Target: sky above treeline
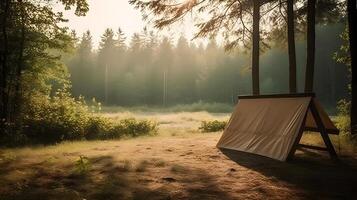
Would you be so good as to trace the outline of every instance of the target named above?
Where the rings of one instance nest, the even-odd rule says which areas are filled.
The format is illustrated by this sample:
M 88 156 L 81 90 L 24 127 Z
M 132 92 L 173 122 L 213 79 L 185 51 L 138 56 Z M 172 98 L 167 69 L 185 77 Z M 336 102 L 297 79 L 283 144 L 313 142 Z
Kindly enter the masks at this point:
M 89 11 L 85 17 L 79 17 L 74 14 L 74 9 L 65 12 L 62 5 L 58 4 L 54 5 L 56 10 L 63 11 L 65 18 L 70 21 L 64 25 L 76 31 L 78 36 L 81 36 L 83 32 L 90 30 L 93 37 L 94 48 L 98 46 L 101 36 L 106 28 L 112 28 L 116 32 L 120 26 L 128 38 L 134 33 L 142 31 L 145 26 L 150 30 L 158 31 L 150 27 L 146 22 L 142 20 L 142 15 L 140 11 L 135 9 L 134 6 L 129 4 L 127 0 L 88 0 L 89 6 Z M 183 35 L 189 39 L 192 39 L 194 26 L 187 20 L 184 22 L 180 22 L 168 30 L 161 31 L 159 35 L 169 35 L 174 40 L 181 35 Z

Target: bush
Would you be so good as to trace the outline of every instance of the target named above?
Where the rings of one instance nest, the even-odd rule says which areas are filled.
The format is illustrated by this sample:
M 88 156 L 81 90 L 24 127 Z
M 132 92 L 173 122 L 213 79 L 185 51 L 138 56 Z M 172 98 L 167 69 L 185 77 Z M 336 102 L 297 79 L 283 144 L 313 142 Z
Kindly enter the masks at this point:
M 227 123 L 226 121 L 222 121 L 215 120 L 211 121 L 203 121 L 201 122 L 201 126 L 198 128 L 203 132 L 215 132 L 224 130 L 225 127 Z
M 126 119 L 120 120 L 119 124 L 117 125 L 115 130 L 118 132 L 122 131 L 121 132 L 128 136 L 136 137 L 138 136 L 150 134 L 151 135 L 156 135 L 158 127 L 156 122 L 154 122 L 147 120 L 137 120 L 133 118 L 128 118 L 130 119 Z
M 113 128 L 113 126 L 112 122 L 108 119 L 103 117 L 97 116 L 90 116 L 86 127 L 86 131 L 85 138 L 89 140 L 98 139 L 109 139 Z M 115 138 L 119 138 L 119 135 L 118 137 Z
M 338 111 L 337 115 L 334 120 L 336 126 L 340 131 L 342 134 L 346 134 L 350 133 L 350 115 L 349 117 L 350 109 L 350 102 L 344 99 L 341 99 L 337 104 L 337 111 Z
M 357 145 L 357 136 L 349 134 L 351 133 L 350 128 L 350 110 L 351 102 L 344 99 L 341 99 L 337 104 L 337 115 L 333 120 L 336 126 L 340 131 L 341 134 L 344 138 L 346 140 L 349 142 L 351 142 L 355 145 Z
M 84 175 L 88 173 L 91 167 L 91 164 L 88 158 L 89 157 L 81 156 L 83 155 L 79 156 L 79 158 L 75 163 L 75 172 L 79 174 L 80 175 Z
M 84 138 L 86 131 L 86 127 L 92 114 L 89 111 L 87 106 L 82 97 L 77 100 L 71 97 L 69 93 L 65 90 L 60 90 L 52 97 L 33 98 L 31 101 L 31 105 L 24 117 L 24 127 L 23 132 L 31 141 L 39 143 L 53 143 L 65 140 L 76 140 Z
M 137 120 L 133 118 L 123 119 L 119 121 L 115 121 L 101 117 L 96 117 L 90 118 L 90 123 L 88 130 L 87 139 L 116 139 L 120 138 L 124 136 L 131 137 L 135 137 L 145 135 L 157 135 L 157 123 L 147 120 Z
M 60 90 L 52 97 L 45 97 L 41 96 L 38 98 L 35 97 L 31 99 L 31 105 L 24 117 L 23 123 L 24 125 L 20 135 L 22 137 L 28 138 L 31 143 L 51 144 L 60 142 L 65 140 L 100 139 L 113 139 L 120 138 L 124 136 L 130 136 L 135 137 L 143 135 L 153 135 L 157 133 L 157 124 L 154 122 L 146 120 L 137 120 L 133 118 L 125 119 L 117 121 L 97 115 L 95 111 L 101 108 L 94 108 L 100 106 L 100 104 L 93 101 L 93 105 L 89 106 L 87 104 L 81 96 L 79 99 L 73 99 L 66 90 Z M 5 141 L 4 144 L 9 144 L 9 141 Z M 22 138 L 18 138 L 24 141 L 28 141 Z

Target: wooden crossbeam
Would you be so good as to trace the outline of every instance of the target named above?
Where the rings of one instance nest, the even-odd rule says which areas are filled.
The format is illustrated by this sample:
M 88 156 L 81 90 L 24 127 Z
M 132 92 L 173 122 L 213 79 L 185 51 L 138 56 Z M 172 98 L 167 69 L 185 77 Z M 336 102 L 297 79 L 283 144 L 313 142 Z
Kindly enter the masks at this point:
M 323 147 L 308 145 L 304 144 L 300 144 L 299 143 L 298 148 L 304 148 L 316 150 L 323 151 L 327 151 L 329 150 L 325 147 Z
M 314 127 L 305 127 L 304 130 L 307 131 L 315 132 L 319 132 L 319 129 Z M 331 129 L 327 129 L 325 130 L 329 133 L 327 134 L 331 134 L 338 135 L 339 134 L 339 130 Z

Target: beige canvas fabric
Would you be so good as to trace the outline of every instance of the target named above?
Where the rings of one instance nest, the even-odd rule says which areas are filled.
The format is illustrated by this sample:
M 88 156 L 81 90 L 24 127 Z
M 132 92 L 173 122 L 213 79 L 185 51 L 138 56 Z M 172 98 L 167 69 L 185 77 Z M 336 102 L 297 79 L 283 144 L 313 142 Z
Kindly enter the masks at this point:
M 327 130 L 327 132 L 331 131 L 331 130 L 336 132 L 337 131 L 338 133 L 338 130 L 331 120 L 328 115 L 325 111 L 322 106 L 317 99 L 313 99 L 315 105 L 319 113 L 321 119 L 324 125 Z M 309 109 L 307 117 L 305 124 L 305 127 L 313 128 L 317 129 L 317 126 L 314 119 L 313 118 L 311 111 Z
M 285 161 L 297 137 L 309 104 L 312 98 L 310 97 L 300 97 L 298 98 L 269 98 L 243 99 L 239 100 L 223 134 L 218 143 L 217 147 L 237 150 L 256 154 L 283 161 Z

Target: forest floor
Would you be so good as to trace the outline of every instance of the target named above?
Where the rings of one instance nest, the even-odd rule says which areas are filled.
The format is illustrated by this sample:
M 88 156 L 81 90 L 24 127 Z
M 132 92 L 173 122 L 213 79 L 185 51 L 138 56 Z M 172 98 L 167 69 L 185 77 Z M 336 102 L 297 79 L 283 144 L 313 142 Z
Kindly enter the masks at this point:
M 128 113 L 106 114 L 110 117 L 121 117 L 133 115 L 138 118 L 155 118 L 159 123 L 159 136 L 110 141 L 91 141 L 69 142 L 51 146 L 39 147 L 28 147 L 0 150 L 0 199 L 82 199 L 213 199 L 357 199 L 357 155 L 352 153 L 346 147 L 338 148 L 341 160 L 337 162 L 331 161 L 326 154 L 313 152 L 304 152 L 298 151 L 294 160 L 290 162 L 281 162 L 258 156 L 227 150 L 219 150 L 215 146 L 222 133 L 199 133 L 197 129 L 201 120 L 214 119 L 225 120 L 229 118 L 228 114 L 211 114 L 204 112 L 197 113 Z M 308 143 L 321 143 L 314 135 L 310 134 L 302 139 Z

